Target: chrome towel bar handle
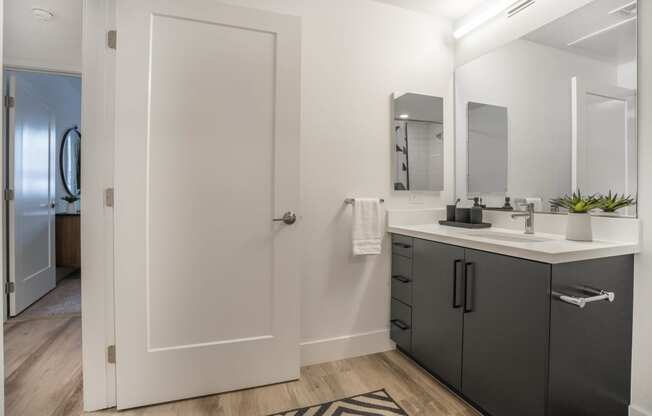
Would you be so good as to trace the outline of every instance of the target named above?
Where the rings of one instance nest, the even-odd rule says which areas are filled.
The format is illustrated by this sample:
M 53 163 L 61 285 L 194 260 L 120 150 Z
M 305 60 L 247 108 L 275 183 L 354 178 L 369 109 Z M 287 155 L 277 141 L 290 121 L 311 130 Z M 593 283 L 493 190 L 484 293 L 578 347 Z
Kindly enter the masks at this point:
M 614 302 L 615 298 L 615 293 L 602 290 L 598 295 L 589 297 L 584 297 L 582 298 L 578 297 L 574 297 L 566 295 L 560 295 L 560 300 L 566 303 L 571 304 L 580 308 L 585 308 L 588 303 L 604 301 Z

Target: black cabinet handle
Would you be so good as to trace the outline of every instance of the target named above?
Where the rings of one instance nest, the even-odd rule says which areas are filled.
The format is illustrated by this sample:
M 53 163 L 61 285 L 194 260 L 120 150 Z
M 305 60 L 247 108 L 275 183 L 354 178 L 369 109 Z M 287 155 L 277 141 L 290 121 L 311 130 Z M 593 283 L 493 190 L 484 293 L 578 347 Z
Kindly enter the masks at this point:
M 459 278 L 458 271 L 459 267 L 463 261 L 464 260 L 456 260 L 454 261 L 453 284 L 453 308 L 455 309 L 459 308 L 463 306 L 462 303 L 458 303 L 457 301 L 458 297 L 458 282 Z
M 398 319 L 394 319 L 390 321 L 391 323 L 392 324 L 402 330 L 406 330 L 410 328 L 411 327 L 404 322 Z
M 465 283 L 464 294 L 464 312 L 467 313 L 473 312 L 473 287 L 471 286 L 470 279 L 474 281 L 474 267 L 475 267 L 474 263 L 469 262 L 465 263 L 464 279 Z
M 396 246 L 406 249 L 413 247 L 411 245 L 395 242 L 394 241 L 393 245 Z
M 392 278 L 402 283 L 408 283 L 412 280 L 404 276 L 400 275 L 393 275 Z

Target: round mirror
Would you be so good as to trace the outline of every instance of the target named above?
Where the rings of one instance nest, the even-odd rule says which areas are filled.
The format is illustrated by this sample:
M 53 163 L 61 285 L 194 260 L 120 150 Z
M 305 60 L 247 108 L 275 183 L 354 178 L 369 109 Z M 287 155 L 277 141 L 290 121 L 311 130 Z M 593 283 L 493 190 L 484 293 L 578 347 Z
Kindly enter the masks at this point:
M 59 157 L 60 167 L 60 172 L 63 184 L 67 192 L 72 196 L 80 197 L 81 185 L 80 177 L 81 173 L 81 133 L 76 125 L 65 132 L 62 139 Z

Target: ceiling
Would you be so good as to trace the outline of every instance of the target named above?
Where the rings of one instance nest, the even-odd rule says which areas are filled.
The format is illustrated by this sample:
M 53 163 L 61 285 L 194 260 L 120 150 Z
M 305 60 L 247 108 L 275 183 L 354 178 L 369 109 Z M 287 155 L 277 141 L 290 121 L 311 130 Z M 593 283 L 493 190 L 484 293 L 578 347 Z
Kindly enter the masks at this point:
M 8 66 L 34 68 L 76 73 L 81 72 L 82 36 L 82 0 L 4 0 L 4 63 Z M 45 9 L 54 13 L 52 19 L 46 22 L 38 20 L 33 16 L 32 11 L 34 7 Z
M 635 9 L 635 5 L 622 11 L 617 10 L 634 2 L 630 0 L 595 0 L 587 5 L 525 36 L 525 39 L 574 53 L 613 63 L 626 63 L 635 60 L 637 51 L 636 42 L 637 23 L 635 12 L 629 14 L 627 10 Z
M 426 121 L 438 123 L 443 123 L 443 98 L 411 93 L 406 93 L 395 98 L 394 105 L 395 119 L 405 119 L 417 121 Z
M 444 17 L 451 20 L 457 20 L 465 16 L 475 7 L 487 1 L 488 0 L 377 0 L 377 1 L 416 11 L 428 13 Z

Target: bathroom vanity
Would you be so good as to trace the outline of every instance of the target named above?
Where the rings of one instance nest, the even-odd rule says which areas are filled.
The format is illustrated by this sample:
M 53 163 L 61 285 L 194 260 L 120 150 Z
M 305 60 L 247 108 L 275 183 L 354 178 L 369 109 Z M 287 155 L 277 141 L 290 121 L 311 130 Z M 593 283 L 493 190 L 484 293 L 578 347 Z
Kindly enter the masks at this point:
M 630 396 L 633 278 L 633 254 L 638 250 L 635 243 L 607 242 L 573 243 L 554 235 L 542 234 L 529 237 L 512 230 L 490 231 L 458 230 L 434 224 L 415 226 L 389 225 L 392 236 L 391 312 L 390 336 L 400 350 L 479 409 L 493 416 L 575 416 L 579 415 L 610 416 L 627 415 Z

